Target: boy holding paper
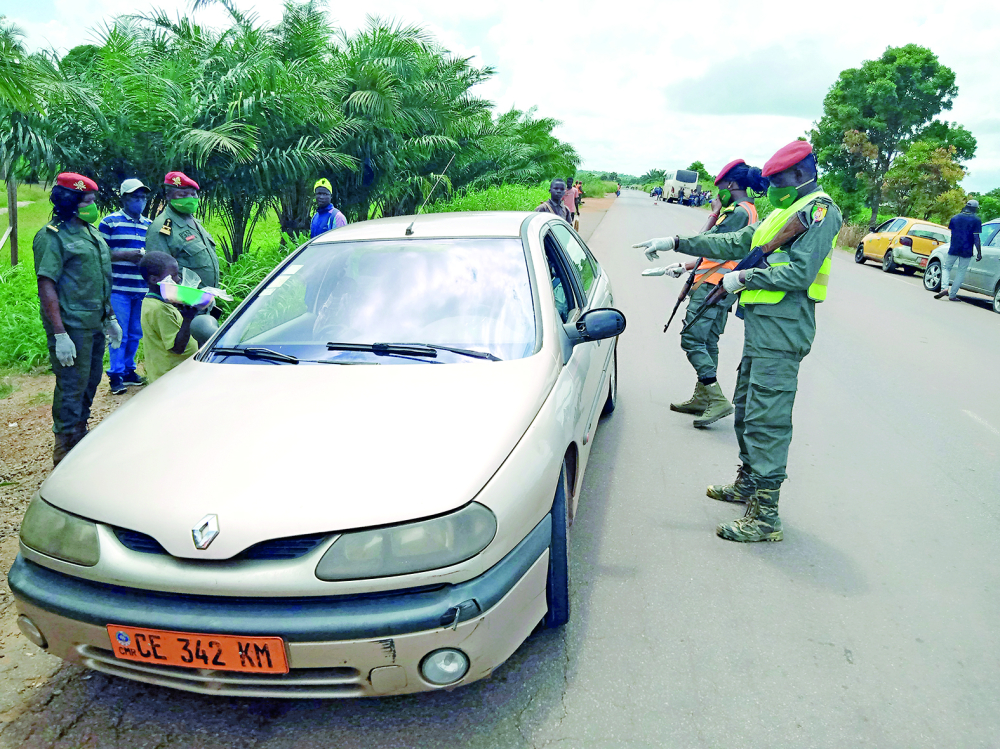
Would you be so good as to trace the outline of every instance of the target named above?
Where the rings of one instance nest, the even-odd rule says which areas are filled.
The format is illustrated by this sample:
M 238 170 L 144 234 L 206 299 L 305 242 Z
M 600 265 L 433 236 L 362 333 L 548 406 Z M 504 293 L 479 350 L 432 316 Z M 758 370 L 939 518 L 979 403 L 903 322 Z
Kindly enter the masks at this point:
M 139 264 L 139 270 L 148 286 L 148 290 L 143 300 L 141 311 L 141 318 L 145 355 L 145 368 L 147 379 L 151 383 L 197 352 L 198 344 L 191 335 L 191 322 L 201 311 L 194 306 L 172 304 L 164 300 L 160 293 L 160 283 L 168 278 L 177 284 L 181 284 L 181 274 L 177 261 L 169 254 L 162 252 L 147 252 Z

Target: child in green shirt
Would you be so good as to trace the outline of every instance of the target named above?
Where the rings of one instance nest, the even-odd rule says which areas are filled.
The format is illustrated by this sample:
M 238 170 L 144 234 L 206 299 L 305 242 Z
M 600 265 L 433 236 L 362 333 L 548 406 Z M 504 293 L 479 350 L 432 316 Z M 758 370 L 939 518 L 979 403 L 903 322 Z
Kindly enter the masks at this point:
M 141 316 L 145 356 L 144 363 L 147 380 L 151 383 L 197 352 L 198 346 L 190 331 L 191 322 L 199 312 L 195 307 L 168 303 L 160 296 L 159 283 L 168 276 L 180 285 L 181 275 L 177 261 L 169 254 L 162 252 L 148 252 L 139 263 L 139 270 L 148 285 L 148 291 L 142 303 Z

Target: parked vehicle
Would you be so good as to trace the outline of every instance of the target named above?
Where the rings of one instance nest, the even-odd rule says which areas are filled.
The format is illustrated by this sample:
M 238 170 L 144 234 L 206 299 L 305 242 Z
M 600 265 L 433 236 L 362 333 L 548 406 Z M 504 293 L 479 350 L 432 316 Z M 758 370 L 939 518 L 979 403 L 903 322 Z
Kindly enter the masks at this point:
M 884 272 L 894 272 L 898 269 L 907 275 L 911 275 L 926 266 L 928 257 L 935 248 L 950 241 L 950 230 L 946 227 L 918 219 L 903 217 L 897 217 L 884 222 L 862 239 L 856 250 L 855 261 L 861 265 L 868 259 L 880 261 Z
M 665 175 L 663 190 L 664 199 L 668 202 L 679 202 L 681 198 L 682 189 L 685 195 L 685 199 L 689 200 L 694 191 L 698 188 L 698 173 L 691 170 L 679 169 L 679 170 L 668 172 Z
M 202 350 L 122 406 L 82 441 L 41 486 L 22 523 L 20 552 L 9 574 L 22 633 L 48 652 L 107 674 L 194 692 L 238 696 L 326 698 L 400 694 L 461 686 L 487 676 L 511 655 L 539 623 L 556 628 L 570 618 L 568 539 L 599 417 L 614 410 L 617 398 L 617 340 L 626 320 L 612 305 L 612 282 L 581 239 L 562 219 L 543 213 L 445 213 L 361 222 L 318 237 L 293 253 L 253 292 Z
M 960 290 L 984 294 L 993 298 L 993 311 L 1000 313 L 1000 219 L 984 223 L 980 237 L 982 248 L 982 259 L 978 261 L 975 252 Z M 924 288 L 933 293 L 941 290 L 943 267 L 950 245 L 943 245 L 934 250 L 929 257 L 923 277 Z

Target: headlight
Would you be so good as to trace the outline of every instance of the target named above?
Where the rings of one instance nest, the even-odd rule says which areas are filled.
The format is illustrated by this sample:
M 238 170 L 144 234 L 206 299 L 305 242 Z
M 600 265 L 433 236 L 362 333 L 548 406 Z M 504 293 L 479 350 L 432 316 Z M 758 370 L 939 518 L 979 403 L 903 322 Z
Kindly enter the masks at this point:
M 82 519 L 60 510 L 46 502 L 36 495 L 27 509 L 21 526 L 20 539 L 28 547 L 40 553 L 65 561 L 85 566 L 95 566 L 99 560 L 100 550 L 96 524 Z
M 400 575 L 442 568 L 467 560 L 480 552 L 492 541 L 497 529 L 496 518 L 490 510 L 478 503 L 471 503 L 455 513 L 433 519 L 373 530 L 346 533 L 339 537 L 319 562 L 315 573 L 319 579 L 330 581 L 361 579 Z

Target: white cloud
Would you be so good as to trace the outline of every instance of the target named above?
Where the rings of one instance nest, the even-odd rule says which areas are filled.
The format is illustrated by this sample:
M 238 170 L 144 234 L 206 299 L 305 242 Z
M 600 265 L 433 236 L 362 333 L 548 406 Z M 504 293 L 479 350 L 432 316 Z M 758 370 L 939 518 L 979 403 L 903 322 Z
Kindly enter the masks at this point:
M 538 114 L 563 120 L 557 135 L 575 145 L 586 166 L 639 174 L 652 167 L 672 168 L 701 159 L 711 171 L 736 157 L 761 165 L 775 149 L 804 133 L 822 115 L 821 101 L 840 70 L 879 56 L 885 48 L 913 42 L 930 47 L 957 75 L 960 92 L 953 110 L 941 116 L 967 126 L 979 138 L 979 150 L 964 184 L 969 189 L 987 190 L 1000 185 L 1000 121 L 996 116 L 995 52 L 1000 23 L 993 0 L 969 0 L 959 7 L 919 0 L 875 3 L 870 0 L 842 0 L 835 4 L 803 4 L 784 1 L 695 3 L 672 0 L 581 0 L 572 4 L 511 0 L 502 4 L 469 3 L 465 0 L 385 0 L 364 5 L 332 4 L 330 15 L 349 31 L 364 26 L 367 14 L 425 26 L 447 49 L 497 69 L 498 75 L 478 92 L 504 108 L 538 106 Z M 9 15 L 28 32 L 30 45 L 68 49 L 93 37 L 85 30 L 116 14 L 136 11 L 138 4 L 124 0 L 54 0 L 54 6 L 27 7 Z M 268 21 L 280 16 L 280 2 L 256 2 L 255 12 Z M 156 5 L 176 13 L 188 8 L 187 0 L 159 0 Z M 199 11 L 198 21 L 208 25 L 221 21 L 222 10 Z M 756 107 L 750 96 L 774 100 Z M 253 8 L 252 0 L 236 0 L 240 8 Z

